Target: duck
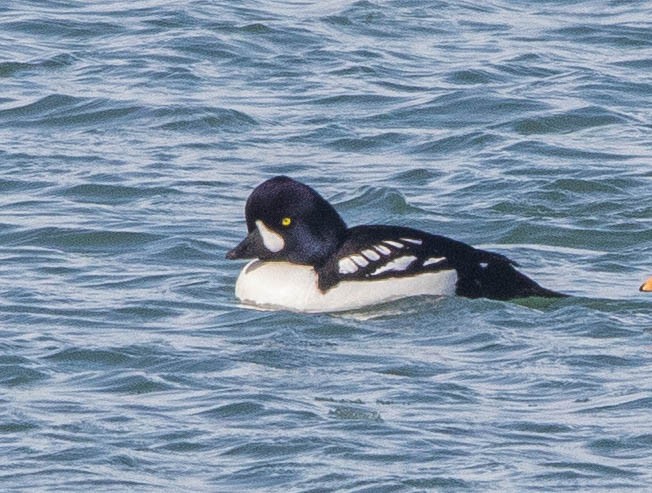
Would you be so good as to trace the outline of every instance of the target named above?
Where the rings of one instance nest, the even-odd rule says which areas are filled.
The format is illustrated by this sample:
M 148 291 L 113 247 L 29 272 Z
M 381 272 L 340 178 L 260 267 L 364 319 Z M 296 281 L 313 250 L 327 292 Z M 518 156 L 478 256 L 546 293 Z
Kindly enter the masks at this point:
M 245 204 L 246 237 L 225 255 L 230 260 L 249 259 L 235 282 L 235 295 L 243 304 L 264 309 L 282 309 L 301 312 L 336 312 L 356 310 L 405 298 L 420 296 L 456 296 L 502 300 L 530 297 L 560 298 L 567 295 L 543 287 L 516 269 L 517 264 L 504 255 L 476 248 L 462 242 L 409 227 L 389 225 L 363 225 L 348 227 L 336 209 L 313 188 L 288 176 L 276 176 L 261 183 L 252 191 Z
M 642 292 L 652 292 L 652 277 L 651 277 L 641 285 L 639 289 Z

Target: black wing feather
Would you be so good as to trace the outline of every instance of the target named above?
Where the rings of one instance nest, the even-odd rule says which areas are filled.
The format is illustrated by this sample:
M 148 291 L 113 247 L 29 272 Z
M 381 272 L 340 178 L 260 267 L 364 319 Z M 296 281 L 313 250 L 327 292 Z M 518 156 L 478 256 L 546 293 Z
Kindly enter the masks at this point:
M 422 272 L 434 272 L 452 268 L 446 256 L 439 248 L 435 237 L 419 230 L 390 226 L 360 226 L 349 229 L 347 236 L 334 257 L 323 266 L 317 269 L 319 276 L 319 286 L 322 291 L 329 289 L 344 280 L 364 280 L 411 276 Z
M 411 276 L 419 273 L 455 269 L 458 276 L 456 294 L 472 298 L 484 297 L 503 300 L 528 296 L 561 297 L 566 295 L 544 288 L 515 268 L 518 264 L 503 255 L 475 248 L 465 243 L 410 228 L 391 226 L 358 226 L 348 230 L 347 235 L 335 255 L 325 264 L 317 268 L 320 290 L 326 291 L 344 280 L 364 280 Z M 410 260 L 404 257 L 415 257 L 412 262 L 400 269 L 381 270 L 393 261 Z M 375 259 L 362 254 L 368 250 L 376 252 L 379 258 Z M 354 263 L 347 265 L 347 257 Z M 344 258 L 344 265 L 339 264 Z

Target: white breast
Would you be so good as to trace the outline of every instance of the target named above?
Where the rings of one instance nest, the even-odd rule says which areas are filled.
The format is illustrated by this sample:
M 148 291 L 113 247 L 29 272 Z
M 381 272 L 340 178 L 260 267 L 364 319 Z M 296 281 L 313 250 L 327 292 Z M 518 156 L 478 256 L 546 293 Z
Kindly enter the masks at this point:
M 237 298 L 246 303 L 268 308 L 278 308 L 304 312 L 331 312 L 352 310 L 405 297 L 423 295 L 433 295 L 437 296 L 454 294 L 458 274 L 453 270 L 424 273 L 408 277 L 400 277 L 381 280 L 343 281 L 323 294 L 317 287 L 317 274 L 312 267 L 282 262 L 266 262 L 254 259 L 244 267 L 237 280 L 235 290 Z

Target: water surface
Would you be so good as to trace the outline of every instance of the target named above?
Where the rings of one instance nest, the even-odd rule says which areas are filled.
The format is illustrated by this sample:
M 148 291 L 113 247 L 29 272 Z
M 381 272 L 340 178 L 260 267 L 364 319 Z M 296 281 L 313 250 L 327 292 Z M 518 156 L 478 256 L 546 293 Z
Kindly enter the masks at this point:
M 0 345 L 0 482 L 3 491 L 274 491 L 560 491 L 649 490 L 652 486 L 652 298 L 636 291 L 652 271 L 652 10 L 647 2 L 594 1 L 590 2 L 284 1 L 119 1 L 33 0 L 0 6 Z M 232 290 L 241 265 L 223 256 L 244 234 L 243 204 L 254 185 L 278 173 L 310 183 L 335 204 L 349 224 L 378 223 L 410 225 L 506 254 L 543 285 L 574 295 L 569 300 L 510 303 L 449 298 L 408 300 L 340 316 L 251 311 L 238 305 Z

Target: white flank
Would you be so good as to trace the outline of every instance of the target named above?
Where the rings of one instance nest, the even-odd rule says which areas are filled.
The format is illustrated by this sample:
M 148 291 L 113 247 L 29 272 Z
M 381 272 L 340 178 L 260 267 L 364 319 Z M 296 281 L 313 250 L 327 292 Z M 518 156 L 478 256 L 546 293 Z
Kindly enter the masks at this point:
M 317 287 L 317 275 L 312 267 L 282 262 L 254 260 L 245 266 L 239 276 L 235 288 L 236 296 L 244 303 L 256 306 L 263 309 L 284 309 L 305 312 L 334 312 L 360 309 L 369 306 L 411 296 L 430 295 L 435 296 L 454 295 L 458 274 L 453 270 L 423 273 L 418 275 L 381 280 L 343 281 L 323 294 Z
M 274 253 L 281 251 L 285 247 L 285 243 L 282 236 L 272 230 L 265 225 L 263 221 L 257 219 L 255 223 L 262 238 L 265 248 Z
M 345 258 L 340 259 L 338 263 L 339 271 L 340 274 L 350 274 L 354 273 L 359 269 L 352 259 L 348 257 L 343 257 Z
M 371 261 L 375 261 L 379 259 L 380 255 L 373 250 L 369 249 L 366 249 L 361 252 L 362 255 Z
M 423 262 L 422 266 L 426 266 L 438 263 L 447 259 L 444 257 L 432 257 L 427 259 Z
M 404 247 L 404 245 L 398 242 L 390 240 L 384 240 L 383 243 L 394 247 L 398 249 L 400 249 Z
M 384 272 L 391 271 L 402 271 L 406 270 L 409 266 L 417 258 L 414 256 L 403 256 L 395 259 L 380 267 L 370 274 L 373 276 L 378 275 Z
M 418 239 L 406 238 L 401 238 L 401 240 L 406 242 L 418 245 L 422 245 L 422 241 Z

